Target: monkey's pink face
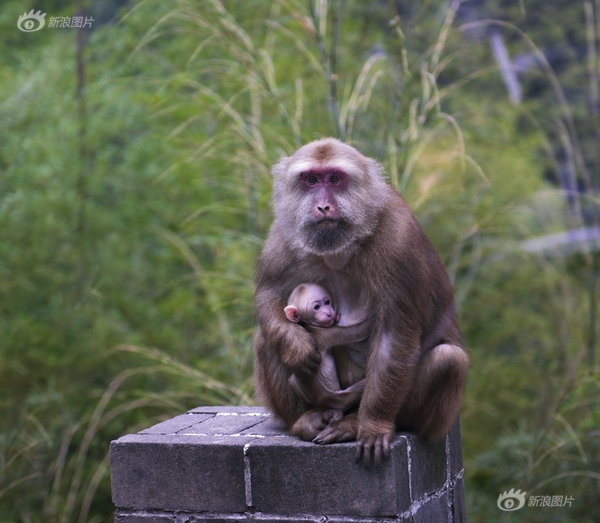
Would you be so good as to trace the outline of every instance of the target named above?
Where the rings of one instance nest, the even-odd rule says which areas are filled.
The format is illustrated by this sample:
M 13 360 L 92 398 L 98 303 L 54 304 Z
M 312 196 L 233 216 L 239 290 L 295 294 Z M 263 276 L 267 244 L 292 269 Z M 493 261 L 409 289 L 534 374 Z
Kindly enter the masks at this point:
M 334 139 L 329 138 L 317 141 L 300 148 L 293 156 L 281 159 L 273 168 L 274 180 L 273 200 L 276 220 L 287 242 L 300 250 L 321 256 L 339 254 L 353 245 L 372 234 L 378 222 L 378 218 L 389 198 L 385 180 L 381 175 L 383 171 L 382 166 L 375 161 L 363 156 L 353 148 Z
M 305 305 L 305 309 L 312 319 L 308 320 L 314 326 L 327 328 L 333 326 L 336 320 L 336 313 L 333 307 L 331 299 L 328 295 L 317 297 L 309 295 L 307 302 Z
M 319 170 L 313 169 L 309 171 L 300 173 L 299 177 L 301 186 L 312 202 L 312 216 L 318 226 L 329 223 L 340 218 L 340 210 L 337 204 L 337 196 L 342 192 L 346 190 L 348 183 L 348 177 L 346 173 L 340 170 L 334 169 Z
M 345 239 L 350 227 L 340 202 L 349 185 L 349 176 L 343 171 L 332 167 L 316 168 L 301 172 L 298 176 L 298 183 L 304 195 L 304 199 L 309 202 L 310 209 L 305 218 L 305 229 L 310 246 L 318 252 L 326 252 L 337 248 L 345 243 Z

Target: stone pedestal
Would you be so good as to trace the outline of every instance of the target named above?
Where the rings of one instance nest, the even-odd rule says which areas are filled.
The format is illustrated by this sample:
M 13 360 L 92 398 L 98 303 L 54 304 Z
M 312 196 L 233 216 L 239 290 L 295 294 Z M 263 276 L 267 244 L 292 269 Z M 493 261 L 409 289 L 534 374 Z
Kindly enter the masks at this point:
M 220 523 L 251 520 L 278 522 L 362 522 L 461 523 L 465 521 L 463 477 L 460 431 L 458 421 L 446 440 L 430 444 L 410 433 L 399 433 L 393 441 L 390 458 L 378 467 L 366 468 L 354 462 L 354 442 L 319 446 L 287 435 L 284 427 L 260 407 L 200 407 L 133 435 L 127 435 L 111 443 L 110 456 L 113 500 L 117 508 L 115 523 Z

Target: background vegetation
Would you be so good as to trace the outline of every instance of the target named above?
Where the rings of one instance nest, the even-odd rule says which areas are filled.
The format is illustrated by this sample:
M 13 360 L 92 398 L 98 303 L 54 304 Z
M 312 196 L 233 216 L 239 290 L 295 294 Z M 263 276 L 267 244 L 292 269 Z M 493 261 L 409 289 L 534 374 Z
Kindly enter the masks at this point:
M 303 143 L 327 135 L 340 137 L 384 163 L 391 183 L 402 191 L 444 260 L 454 283 L 460 319 L 472 362 L 462 416 L 467 501 L 469 521 L 598 521 L 600 465 L 597 345 L 600 160 L 598 103 L 600 4 L 597 0 L 384 1 L 296 0 L 148 0 L 75 2 L 6 0 L 0 7 L 0 464 L 0 522 L 103 522 L 112 520 L 107 452 L 109 441 L 201 404 L 252 403 L 253 266 L 270 221 L 270 165 Z M 498 494 L 513 487 L 534 496 L 571 496 L 571 507 L 528 507 L 510 514 L 497 509 Z M 504 42 L 520 92 L 509 98 L 491 42 Z M 49 17 L 73 17 L 78 6 L 95 19 L 91 30 L 49 27 Z M 29 34 L 16 29 L 17 17 L 33 8 L 46 12 L 46 28 Z

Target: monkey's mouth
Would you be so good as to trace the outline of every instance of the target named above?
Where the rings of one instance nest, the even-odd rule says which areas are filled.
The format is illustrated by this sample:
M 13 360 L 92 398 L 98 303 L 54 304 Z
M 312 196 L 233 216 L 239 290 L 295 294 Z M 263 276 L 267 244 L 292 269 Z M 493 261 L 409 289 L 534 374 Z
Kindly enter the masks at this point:
M 329 230 L 337 228 L 339 225 L 340 221 L 335 219 L 324 219 L 315 223 L 315 228 L 321 230 Z
M 306 239 L 305 246 L 314 253 L 320 255 L 338 250 L 348 243 L 351 238 L 350 232 L 351 226 L 345 219 L 336 219 L 326 218 L 321 220 L 309 223 L 305 229 Z

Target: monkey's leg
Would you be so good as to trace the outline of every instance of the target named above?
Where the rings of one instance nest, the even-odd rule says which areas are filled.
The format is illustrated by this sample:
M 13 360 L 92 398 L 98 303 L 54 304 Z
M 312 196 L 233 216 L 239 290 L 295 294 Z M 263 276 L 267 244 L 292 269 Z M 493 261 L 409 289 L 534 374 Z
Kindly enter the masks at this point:
M 366 381 L 364 378 L 356 383 L 345 389 L 335 391 L 330 401 L 331 406 L 346 411 L 358 404 L 363 393 Z
M 307 404 L 327 409 L 330 408 L 345 411 L 358 404 L 364 390 L 365 383 L 365 379 L 343 390 L 331 390 L 320 382 L 318 377 L 300 378 L 295 375 L 291 375 L 289 381 L 290 386 L 301 399 Z
M 314 388 L 313 384 L 315 380 L 313 377 L 305 378 L 300 378 L 293 374 L 289 377 L 289 383 L 291 387 L 294 391 L 302 400 L 308 404 L 314 404 L 314 399 L 310 393 Z
M 289 383 L 292 388 L 305 403 L 314 407 L 333 408 L 338 409 L 343 408 L 343 402 L 349 400 L 346 398 L 338 399 L 334 394 L 340 389 L 340 385 L 337 375 L 334 359 L 331 350 L 327 349 L 321 352 L 321 362 L 316 373 L 299 375 L 292 374 L 289 379 Z
M 397 427 L 417 430 L 420 435 L 432 440 L 443 438 L 449 431 L 457 417 L 462 399 L 468 363 L 468 358 L 465 351 L 460 347 L 448 344 L 442 344 L 431 349 L 423 358 L 419 364 L 411 392 L 397 418 Z
M 330 423 L 340 419 L 343 415 L 342 410 L 334 409 L 314 408 L 304 413 L 293 425 L 290 430 L 291 434 L 300 438 L 306 441 L 310 441 L 314 439 L 320 431 L 321 431 Z

